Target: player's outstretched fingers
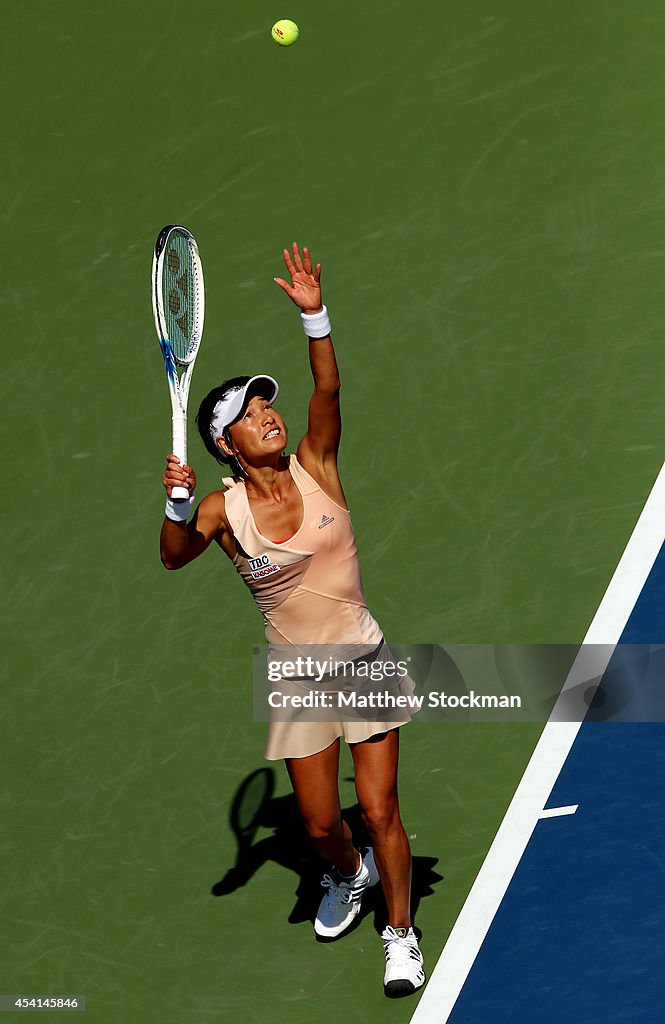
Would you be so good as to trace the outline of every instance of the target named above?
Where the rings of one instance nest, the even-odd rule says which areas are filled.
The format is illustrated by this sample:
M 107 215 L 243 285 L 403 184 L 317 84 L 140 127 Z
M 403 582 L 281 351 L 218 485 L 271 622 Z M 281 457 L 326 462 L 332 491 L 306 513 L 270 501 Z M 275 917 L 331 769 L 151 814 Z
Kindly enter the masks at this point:
M 309 250 L 305 245 L 303 248 L 303 263 L 304 269 L 307 274 L 311 274 L 312 270 L 311 259 Z
M 303 272 L 303 266 L 298 246 L 296 242 L 292 242 L 292 246 L 294 261 L 297 272 Z
M 275 277 L 274 280 L 286 293 L 291 299 L 293 296 L 293 289 L 291 285 L 283 279 Z
M 291 259 L 291 257 L 286 247 L 283 251 L 283 255 L 286 266 L 292 280 L 296 273 L 296 269 Z

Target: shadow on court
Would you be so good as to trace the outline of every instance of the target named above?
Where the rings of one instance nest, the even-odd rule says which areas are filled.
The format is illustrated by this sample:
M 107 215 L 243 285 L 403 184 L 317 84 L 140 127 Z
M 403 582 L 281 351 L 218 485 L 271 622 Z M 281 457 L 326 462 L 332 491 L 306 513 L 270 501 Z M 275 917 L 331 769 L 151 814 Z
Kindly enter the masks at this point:
M 211 893 L 217 897 L 228 895 L 248 883 L 265 863 L 271 861 L 297 875 L 296 902 L 288 917 L 289 923 L 313 922 L 321 899 L 321 878 L 330 866 L 312 851 L 298 811 L 294 794 L 274 798 L 275 777 L 272 769 L 264 767 L 249 774 L 238 788 L 231 806 L 229 822 L 237 843 L 236 862 L 212 888 Z M 444 879 L 434 869 L 438 858 L 415 856 L 412 863 L 412 913 L 414 918 L 422 898 L 433 894 L 433 886 Z M 364 900 L 358 923 L 373 912 L 375 929 L 380 933 L 387 922 L 387 912 L 381 889 L 377 885 Z M 357 803 L 341 811 L 358 846 L 370 844 L 361 816 L 360 807 Z M 258 828 L 271 829 L 272 834 L 254 842 Z

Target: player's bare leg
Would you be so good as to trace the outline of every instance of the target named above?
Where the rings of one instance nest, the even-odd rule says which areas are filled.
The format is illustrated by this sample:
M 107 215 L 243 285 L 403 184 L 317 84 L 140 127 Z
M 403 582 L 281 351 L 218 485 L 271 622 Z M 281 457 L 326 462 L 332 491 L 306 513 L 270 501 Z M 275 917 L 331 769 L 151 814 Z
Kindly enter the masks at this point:
M 346 933 L 359 922 L 363 896 L 367 890 L 378 882 L 378 876 L 371 849 L 361 855 L 353 846 L 350 830 L 342 817 L 338 789 L 339 739 L 320 753 L 301 759 L 287 759 L 287 766 L 301 813 L 312 843 L 319 854 L 331 863 L 330 873 L 323 874 L 322 885 L 324 892 L 314 922 L 315 932 L 320 941 L 331 941 Z
M 339 739 L 319 753 L 302 758 L 286 758 L 286 765 L 301 815 L 312 844 L 317 853 L 345 875 L 355 875 L 360 863 L 360 856 L 353 845 L 350 829 L 342 817 L 338 785 L 339 755 Z
M 351 745 L 355 767 L 356 789 L 364 822 L 370 834 L 377 866 L 388 909 L 388 925 L 382 935 L 386 960 L 384 983 L 384 993 L 392 998 L 411 994 L 424 984 L 425 974 L 417 938 L 411 926 L 410 901 L 411 879 L 411 856 L 409 843 L 400 818 L 397 787 L 397 777 L 399 746 L 399 732 L 395 729 L 366 741 Z
M 388 910 L 389 925 L 410 927 L 411 851 L 400 817 L 397 788 L 397 779 L 399 744 L 399 731 L 395 729 L 363 742 L 350 745 L 355 767 L 355 784 L 363 820 L 369 832 Z

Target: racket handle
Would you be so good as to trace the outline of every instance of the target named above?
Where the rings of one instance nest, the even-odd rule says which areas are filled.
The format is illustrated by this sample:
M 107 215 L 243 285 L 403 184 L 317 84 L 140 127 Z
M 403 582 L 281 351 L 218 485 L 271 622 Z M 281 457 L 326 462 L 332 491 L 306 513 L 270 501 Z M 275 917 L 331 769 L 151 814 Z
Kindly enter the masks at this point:
M 187 462 L 187 425 L 186 414 L 179 412 L 172 415 L 172 436 L 173 452 L 178 458 L 182 466 Z
M 178 458 L 182 466 L 187 463 L 187 422 L 185 413 L 175 413 L 172 417 L 172 438 L 173 452 Z M 180 486 L 176 486 L 172 488 L 171 497 L 173 501 L 179 501 L 188 500 L 190 496 L 187 488 Z

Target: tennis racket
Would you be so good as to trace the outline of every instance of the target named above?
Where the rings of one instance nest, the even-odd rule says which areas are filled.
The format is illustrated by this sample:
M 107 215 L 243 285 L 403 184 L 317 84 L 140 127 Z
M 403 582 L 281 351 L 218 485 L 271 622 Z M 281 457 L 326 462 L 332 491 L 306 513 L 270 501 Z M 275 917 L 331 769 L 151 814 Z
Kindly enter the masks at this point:
M 152 294 L 155 325 L 165 364 L 172 406 L 172 449 L 182 465 L 187 462 L 187 404 L 192 372 L 202 337 L 205 305 L 203 273 L 197 245 L 193 235 L 185 227 L 169 225 L 160 230 L 155 246 L 152 271 Z M 186 488 L 177 486 L 172 489 L 173 501 L 185 500 L 190 496 Z

